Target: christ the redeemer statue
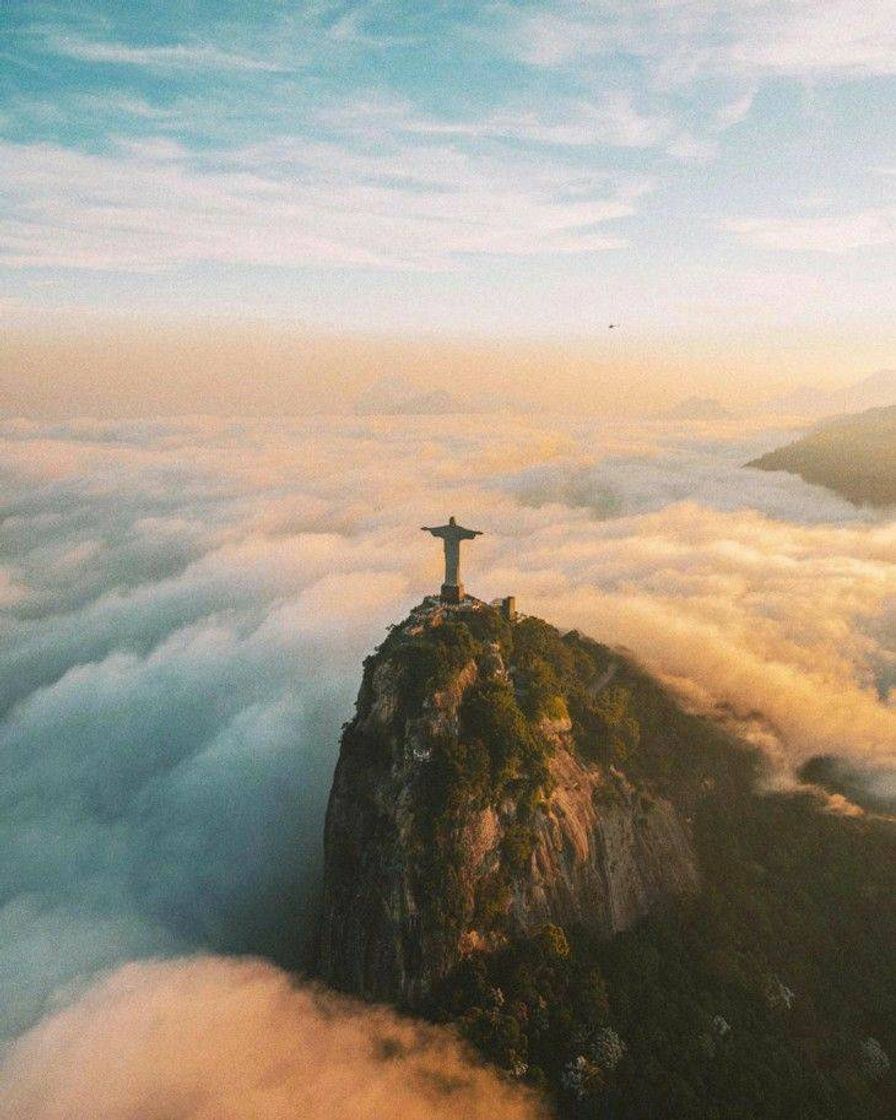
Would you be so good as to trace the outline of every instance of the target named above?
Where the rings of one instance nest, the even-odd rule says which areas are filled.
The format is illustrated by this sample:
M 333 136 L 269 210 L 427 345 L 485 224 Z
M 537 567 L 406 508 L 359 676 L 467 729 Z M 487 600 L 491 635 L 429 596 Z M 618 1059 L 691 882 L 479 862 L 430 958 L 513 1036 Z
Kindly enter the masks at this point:
M 445 579 L 441 589 L 441 598 L 443 602 L 457 604 L 463 600 L 465 592 L 460 577 L 460 541 L 474 538 L 483 534 L 479 531 L 467 529 L 457 525 L 455 518 L 451 516 L 447 525 L 436 527 L 424 527 L 422 529 L 443 540 L 445 560 Z

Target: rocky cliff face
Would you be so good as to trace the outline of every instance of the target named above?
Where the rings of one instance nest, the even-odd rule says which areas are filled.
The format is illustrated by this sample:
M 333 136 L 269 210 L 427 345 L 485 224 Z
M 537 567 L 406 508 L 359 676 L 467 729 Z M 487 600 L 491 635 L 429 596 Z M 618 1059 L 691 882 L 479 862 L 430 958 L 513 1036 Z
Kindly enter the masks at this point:
M 417 1008 L 463 958 L 536 932 L 548 923 L 608 936 L 627 927 L 665 900 L 697 889 L 698 872 L 686 817 L 689 792 L 698 776 L 681 776 L 682 743 L 669 741 L 669 720 L 656 731 L 639 719 L 638 704 L 645 677 L 617 655 L 574 634 L 565 636 L 536 619 L 511 620 L 475 600 L 453 609 L 427 599 L 367 661 L 354 719 L 346 726 L 328 808 L 325 837 L 325 893 L 319 953 L 319 974 L 330 984 L 365 997 Z M 653 723 L 672 702 L 653 686 L 645 703 Z

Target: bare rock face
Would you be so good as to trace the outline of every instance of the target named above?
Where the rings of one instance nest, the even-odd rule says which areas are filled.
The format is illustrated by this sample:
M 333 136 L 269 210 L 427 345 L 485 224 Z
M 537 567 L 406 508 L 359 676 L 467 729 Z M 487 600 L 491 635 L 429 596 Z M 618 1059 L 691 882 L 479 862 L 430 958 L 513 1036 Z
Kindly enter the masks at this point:
M 512 911 L 515 926 L 529 934 L 546 924 L 584 927 L 606 936 L 627 928 L 666 896 L 694 891 L 698 885 L 696 862 L 685 824 L 674 806 L 667 799 L 646 799 L 618 772 L 610 775 L 611 790 L 606 789 L 607 778 L 598 769 L 583 766 L 569 750 L 559 750 L 550 763 L 551 776 L 557 784 L 536 821 L 536 838 L 530 867 L 515 889 Z
M 498 947 L 512 937 L 533 935 L 547 924 L 583 928 L 604 937 L 627 927 L 666 900 L 696 890 L 699 876 L 684 812 L 669 795 L 670 783 L 649 778 L 652 754 L 644 749 L 633 690 L 617 654 L 533 619 L 511 621 L 477 601 L 452 609 L 427 599 L 366 663 L 355 718 L 346 726 L 328 808 L 325 836 L 325 889 L 318 964 L 320 975 L 329 984 L 367 998 L 416 1008 L 465 956 Z

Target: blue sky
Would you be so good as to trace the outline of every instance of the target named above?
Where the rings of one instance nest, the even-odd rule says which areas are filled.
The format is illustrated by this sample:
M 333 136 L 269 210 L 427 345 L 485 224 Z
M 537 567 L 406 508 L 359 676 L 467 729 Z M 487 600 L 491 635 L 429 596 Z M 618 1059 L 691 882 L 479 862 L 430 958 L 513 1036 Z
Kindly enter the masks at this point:
M 885 344 L 893 340 L 896 257 L 896 27 L 891 0 L 686 0 L 521 3 L 273 2 L 3 4 L 0 10 L 0 306 L 7 312 L 259 315 L 345 330 L 466 330 L 494 335 L 587 336 L 617 319 L 644 335 L 748 332 L 757 321 L 811 336 L 820 332 Z

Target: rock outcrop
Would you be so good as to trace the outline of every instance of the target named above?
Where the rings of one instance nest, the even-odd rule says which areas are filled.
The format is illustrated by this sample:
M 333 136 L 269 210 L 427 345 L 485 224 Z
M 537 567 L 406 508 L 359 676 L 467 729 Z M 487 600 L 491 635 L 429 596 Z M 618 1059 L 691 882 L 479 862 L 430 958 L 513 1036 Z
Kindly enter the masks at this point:
M 325 836 L 325 889 L 319 952 L 319 974 L 328 984 L 365 997 L 417 1008 L 463 958 L 533 933 L 550 923 L 606 937 L 631 925 L 664 901 L 697 889 L 698 872 L 687 820 L 688 785 L 666 754 L 681 747 L 638 719 L 638 693 L 646 678 L 619 655 L 574 633 L 564 637 L 538 619 L 506 619 L 496 609 L 469 598 L 460 608 L 446 608 L 434 599 L 424 601 L 366 663 L 354 719 L 346 725 L 328 808 Z M 671 700 L 652 685 L 650 721 Z

